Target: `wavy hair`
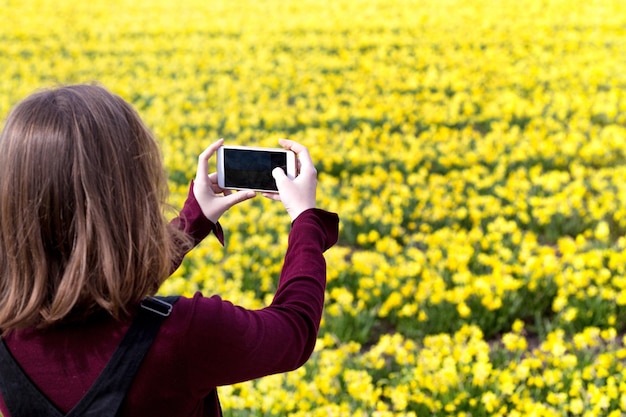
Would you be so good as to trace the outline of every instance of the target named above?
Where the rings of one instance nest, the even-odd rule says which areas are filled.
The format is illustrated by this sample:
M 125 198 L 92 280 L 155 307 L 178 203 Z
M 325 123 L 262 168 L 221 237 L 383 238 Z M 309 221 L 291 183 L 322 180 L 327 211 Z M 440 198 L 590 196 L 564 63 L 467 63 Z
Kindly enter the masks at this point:
M 184 237 L 170 226 L 163 215 L 167 196 L 167 180 L 158 144 L 135 110 L 121 98 L 96 85 L 73 85 L 37 92 L 18 104 L 10 113 L 0 137 L 0 328 L 2 332 L 29 327 L 46 327 L 59 322 L 82 318 L 102 309 L 118 319 L 129 313 L 129 308 L 145 296 L 154 294 L 169 274 L 173 259 L 179 255 L 177 248 Z

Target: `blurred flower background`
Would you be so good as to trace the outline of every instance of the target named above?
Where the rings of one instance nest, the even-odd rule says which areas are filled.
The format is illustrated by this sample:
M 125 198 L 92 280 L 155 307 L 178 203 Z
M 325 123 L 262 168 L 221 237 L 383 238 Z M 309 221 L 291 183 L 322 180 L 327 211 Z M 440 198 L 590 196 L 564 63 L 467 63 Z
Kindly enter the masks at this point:
M 310 361 L 300 370 L 219 389 L 227 416 L 618 416 L 626 413 L 625 328 L 626 313 L 626 4 L 621 0 L 471 0 L 178 0 L 90 0 L 0 0 L 0 113 L 3 119 L 13 105 L 40 87 L 97 81 L 133 104 L 159 139 L 170 180 L 172 208 L 181 208 L 201 150 L 221 136 L 230 144 L 274 146 L 282 136 L 301 142 L 310 149 L 319 173 L 319 206 L 341 214 L 340 243 L 326 253 L 329 268 L 326 308 L 317 348 Z M 224 249 L 211 239 L 201 244 L 162 288 L 161 293 L 215 293 L 252 309 L 270 303 L 286 246 L 290 220 L 280 205 L 260 198 L 232 209 L 222 220 L 228 238 Z

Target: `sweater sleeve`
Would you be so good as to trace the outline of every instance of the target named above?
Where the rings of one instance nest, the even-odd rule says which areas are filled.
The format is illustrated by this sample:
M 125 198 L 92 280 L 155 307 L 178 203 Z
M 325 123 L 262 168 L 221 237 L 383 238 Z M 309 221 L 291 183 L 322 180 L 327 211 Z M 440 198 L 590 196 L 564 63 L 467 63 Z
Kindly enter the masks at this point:
M 189 386 L 200 396 L 217 386 L 230 384 L 295 369 L 306 362 L 314 349 L 323 309 L 326 280 L 326 265 L 323 252 L 337 242 L 339 218 L 336 214 L 317 209 L 310 209 L 301 214 L 293 223 L 288 242 L 288 246 L 274 299 L 270 305 L 260 310 L 249 310 L 235 305 L 216 296 L 208 298 L 196 293 L 187 315 L 176 322 L 184 322 L 187 327 L 186 347 L 189 358 L 194 358 L 189 367 Z
M 197 245 L 212 232 L 213 232 L 221 244 L 224 245 L 224 235 L 222 227 L 219 223 L 214 223 L 205 217 L 199 204 L 193 192 L 193 180 L 190 185 L 187 198 L 179 215 L 170 222 L 170 226 L 183 231 L 187 234 L 191 241 L 191 245 L 185 244 L 188 242 L 180 242 L 180 246 L 185 249 L 180 251 L 180 257 L 173 260 L 171 272 L 175 271 L 180 265 L 184 257 L 191 249 Z

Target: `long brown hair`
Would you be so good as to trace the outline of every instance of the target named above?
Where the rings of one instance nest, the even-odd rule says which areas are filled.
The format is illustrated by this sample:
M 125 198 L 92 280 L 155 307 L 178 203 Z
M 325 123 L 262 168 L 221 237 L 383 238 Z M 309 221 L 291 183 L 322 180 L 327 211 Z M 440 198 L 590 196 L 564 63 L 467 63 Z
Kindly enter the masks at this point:
M 103 310 L 118 318 L 127 314 L 129 307 L 145 296 L 154 294 L 169 274 L 176 248 L 173 241 L 181 238 L 168 224 L 163 213 L 167 196 L 167 181 L 157 142 L 133 108 L 121 98 L 96 85 L 74 85 L 38 92 L 27 98 L 13 109 L 0 136 L 0 328 L 2 333 L 15 329 L 34 326 L 42 327 Z

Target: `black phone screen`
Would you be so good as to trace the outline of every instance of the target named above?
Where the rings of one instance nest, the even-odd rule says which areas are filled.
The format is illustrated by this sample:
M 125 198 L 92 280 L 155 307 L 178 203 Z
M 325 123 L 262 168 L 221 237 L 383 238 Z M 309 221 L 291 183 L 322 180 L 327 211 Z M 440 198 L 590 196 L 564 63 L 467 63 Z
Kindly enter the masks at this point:
M 274 168 L 279 167 L 286 171 L 287 159 L 287 155 L 283 152 L 232 149 L 224 148 L 224 183 L 225 187 L 232 188 L 264 190 L 278 191 L 274 178 L 271 173 Z

